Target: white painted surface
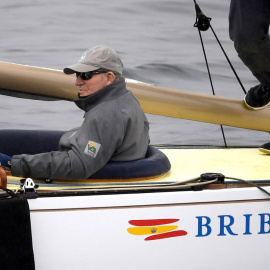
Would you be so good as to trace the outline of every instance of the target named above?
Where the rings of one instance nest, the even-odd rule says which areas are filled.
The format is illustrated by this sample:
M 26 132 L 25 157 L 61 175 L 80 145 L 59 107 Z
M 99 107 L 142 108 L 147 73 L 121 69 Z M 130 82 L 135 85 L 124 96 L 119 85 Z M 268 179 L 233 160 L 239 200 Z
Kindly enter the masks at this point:
M 245 189 L 187 192 L 153 193 L 146 194 L 105 195 L 52 198 L 42 198 L 28 201 L 30 205 L 34 252 L 37 270 L 74 269 L 175 269 L 268 269 L 269 264 L 270 232 L 269 218 L 270 214 L 270 202 L 265 194 L 255 188 L 247 188 Z M 180 226 L 177 230 L 186 230 L 188 235 L 145 242 L 146 235 L 132 235 L 126 230 L 133 226 L 128 223 L 132 220 L 167 219 L 181 219 L 172 225 Z M 221 224 L 224 219 L 224 226 L 232 222 L 230 228 L 233 235 Z M 208 220 L 210 223 L 206 226 L 199 226 L 199 219 L 204 223 Z M 204 235 L 208 232 L 208 236 L 198 236 L 200 227 Z M 218 236 L 223 229 L 225 235 Z M 257 201 L 240 202 L 248 199 Z M 231 204 L 232 199 L 238 201 Z M 258 234 L 261 230 L 266 233 Z M 263 227 L 260 226 L 263 218 Z

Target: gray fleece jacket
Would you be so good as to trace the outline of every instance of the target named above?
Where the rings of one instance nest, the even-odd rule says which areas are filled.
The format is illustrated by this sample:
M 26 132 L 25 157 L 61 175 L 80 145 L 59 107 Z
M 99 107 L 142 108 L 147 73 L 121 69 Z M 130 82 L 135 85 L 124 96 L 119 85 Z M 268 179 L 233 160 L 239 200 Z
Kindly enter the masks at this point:
M 126 89 L 125 80 L 120 80 L 109 85 L 95 93 L 85 98 L 74 101 L 78 107 L 85 111 L 84 120 L 82 124 L 78 129 L 67 132 L 61 138 L 59 144 L 59 151 L 44 153 L 33 155 L 13 155 L 11 162 L 11 169 L 12 175 L 17 176 L 22 175 L 26 177 L 57 179 L 84 179 L 88 178 L 94 173 L 103 167 L 109 160 L 114 161 L 129 161 L 144 158 L 149 141 L 149 124 L 138 102 L 131 92 Z

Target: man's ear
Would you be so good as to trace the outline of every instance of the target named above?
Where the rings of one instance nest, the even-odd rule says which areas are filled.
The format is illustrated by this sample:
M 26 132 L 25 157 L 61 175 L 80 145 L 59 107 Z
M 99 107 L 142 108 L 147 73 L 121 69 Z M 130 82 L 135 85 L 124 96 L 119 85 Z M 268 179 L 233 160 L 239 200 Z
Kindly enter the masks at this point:
M 109 83 L 113 83 L 115 79 L 115 74 L 111 71 L 110 71 L 105 74 L 107 77 L 107 79 Z

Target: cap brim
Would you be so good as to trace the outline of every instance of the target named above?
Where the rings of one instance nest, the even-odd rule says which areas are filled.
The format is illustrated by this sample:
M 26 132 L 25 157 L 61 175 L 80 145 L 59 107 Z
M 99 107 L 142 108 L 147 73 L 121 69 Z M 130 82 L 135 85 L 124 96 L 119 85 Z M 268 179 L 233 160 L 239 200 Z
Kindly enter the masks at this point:
M 78 72 L 87 72 L 99 69 L 99 67 L 91 66 L 92 65 L 87 65 L 80 63 L 76 63 L 76 64 L 69 66 L 68 67 L 63 69 L 63 72 L 66 74 L 72 74 Z

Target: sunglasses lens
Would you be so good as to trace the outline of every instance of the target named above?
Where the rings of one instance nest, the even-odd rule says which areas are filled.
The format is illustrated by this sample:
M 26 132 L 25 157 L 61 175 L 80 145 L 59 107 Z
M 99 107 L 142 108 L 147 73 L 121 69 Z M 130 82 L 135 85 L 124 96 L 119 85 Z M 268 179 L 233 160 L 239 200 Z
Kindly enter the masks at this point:
M 76 73 L 76 77 L 79 78 L 77 77 L 81 77 L 82 80 L 88 80 L 92 78 L 93 74 L 93 72 L 86 72 L 84 73 Z
M 76 72 L 76 76 L 77 78 L 79 77 L 83 80 L 90 80 L 93 76 L 94 74 L 107 73 L 107 71 L 92 71 L 88 72 L 84 72 L 80 73 L 81 72 Z

